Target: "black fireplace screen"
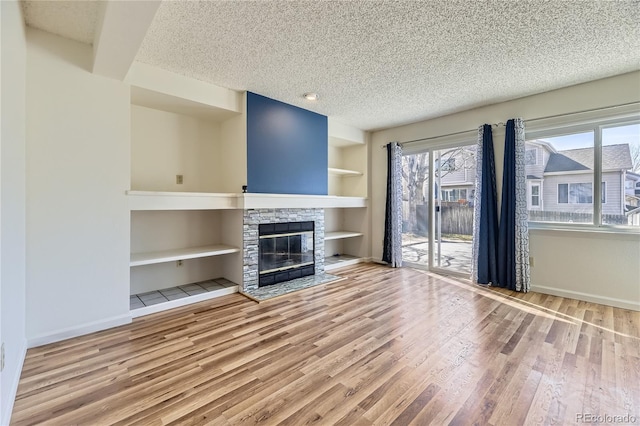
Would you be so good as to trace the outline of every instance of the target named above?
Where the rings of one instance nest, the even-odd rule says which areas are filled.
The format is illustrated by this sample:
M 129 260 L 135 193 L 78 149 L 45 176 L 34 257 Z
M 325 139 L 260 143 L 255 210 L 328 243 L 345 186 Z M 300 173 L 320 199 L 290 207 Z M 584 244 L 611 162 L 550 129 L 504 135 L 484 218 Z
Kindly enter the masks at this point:
M 259 286 L 270 285 L 314 274 L 314 222 L 291 222 L 287 223 L 265 224 L 259 225 Z

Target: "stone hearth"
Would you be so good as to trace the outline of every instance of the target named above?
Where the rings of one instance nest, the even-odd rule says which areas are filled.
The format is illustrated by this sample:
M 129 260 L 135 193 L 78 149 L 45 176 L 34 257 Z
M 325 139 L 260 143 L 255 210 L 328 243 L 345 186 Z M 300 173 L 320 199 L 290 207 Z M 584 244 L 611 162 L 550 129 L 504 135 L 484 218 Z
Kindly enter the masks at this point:
M 301 209 L 297 208 L 288 208 L 284 209 L 248 209 L 244 211 L 243 224 L 243 281 L 239 289 L 248 295 L 261 294 L 258 290 L 259 264 L 259 224 L 314 221 L 314 242 L 315 278 L 308 277 L 299 283 L 295 280 L 284 283 L 272 285 L 268 293 L 272 297 L 289 292 L 298 284 L 307 288 L 309 282 L 323 283 L 332 281 L 328 275 L 324 273 L 324 235 L 325 231 L 324 222 L 324 209 L 318 208 Z

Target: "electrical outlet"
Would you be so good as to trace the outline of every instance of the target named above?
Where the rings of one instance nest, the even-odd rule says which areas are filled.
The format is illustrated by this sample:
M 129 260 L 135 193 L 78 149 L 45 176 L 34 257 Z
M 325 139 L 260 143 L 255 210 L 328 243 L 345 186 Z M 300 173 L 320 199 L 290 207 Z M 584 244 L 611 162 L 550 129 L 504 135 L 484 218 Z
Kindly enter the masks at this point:
M 183 175 L 176 175 L 176 184 L 183 184 Z
M 183 262 L 182 260 L 178 260 L 176 264 L 177 267 L 179 267 L 183 266 Z
M 530 267 L 533 267 L 534 265 L 534 258 L 535 257 L 531 256 L 530 255 L 529 260 Z
M 4 342 L 3 342 L 0 347 L 0 372 L 4 370 L 5 362 L 5 346 Z

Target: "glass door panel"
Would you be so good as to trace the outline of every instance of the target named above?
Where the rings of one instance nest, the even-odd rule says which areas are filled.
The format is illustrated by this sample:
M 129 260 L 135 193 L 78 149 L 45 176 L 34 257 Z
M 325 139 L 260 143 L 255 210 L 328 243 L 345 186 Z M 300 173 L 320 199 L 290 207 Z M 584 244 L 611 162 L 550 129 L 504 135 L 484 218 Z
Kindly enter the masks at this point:
M 434 198 L 433 202 L 435 211 L 434 222 L 434 258 L 432 267 L 470 275 L 473 227 L 473 206 L 476 159 L 476 145 L 466 145 L 434 151 Z
M 429 247 L 429 228 L 428 224 L 429 206 L 428 202 L 430 177 L 429 168 L 429 152 L 403 156 L 402 163 L 403 184 L 402 185 L 403 207 L 402 248 L 403 262 L 417 266 L 428 267 Z

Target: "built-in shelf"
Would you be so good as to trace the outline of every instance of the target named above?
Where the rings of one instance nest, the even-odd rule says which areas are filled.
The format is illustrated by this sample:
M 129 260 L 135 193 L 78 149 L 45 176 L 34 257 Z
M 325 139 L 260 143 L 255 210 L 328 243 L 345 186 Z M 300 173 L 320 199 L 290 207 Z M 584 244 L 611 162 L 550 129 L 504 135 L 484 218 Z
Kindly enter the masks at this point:
M 175 261 L 222 255 L 239 252 L 239 248 L 227 245 L 212 245 L 208 246 L 187 248 L 152 252 L 136 253 L 131 253 L 130 266 L 140 266 Z
M 351 197 L 324 195 L 285 194 L 229 193 L 165 192 L 131 190 L 126 192 L 129 200 L 129 206 L 131 211 L 150 210 L 213 210 L 236 209 L 283 208 L 352 208 L 367 207 L 367 201 L 366 197 Z
M 266 194 L 248 193 L 246 194 L 241 194 L 242 196 L 239 200 L 242 204 L 239 208 L 249 209 L 270 208 L 354 208 L 367 207 L 367 199 L 363 197 L 351 197 L 324 195 L 308 195 L 286 194 Z
M 126 192 L 128 196 L 130 210 L 134 211 L 139 210 L 210 210 L 233 209 L 238 208 L 238 198 L 240 194 L 232 193 L 209 193 L 187 192 L 167 192 L 145 191 L 131 190 Z
M 338 176 L 345 177 L 363 176 L 363 174 L 364 173 L 353 170 L 342 169 L 336 168 L 328 168 L 328 173 L 334 175 Z
M 333 240 L 349 238 L 362 236 L 363 234 L 358 232 L 342 231 L 334 231 L 332 232 L 325 232 L 325 236 L 324 239 L 327 240 Z

